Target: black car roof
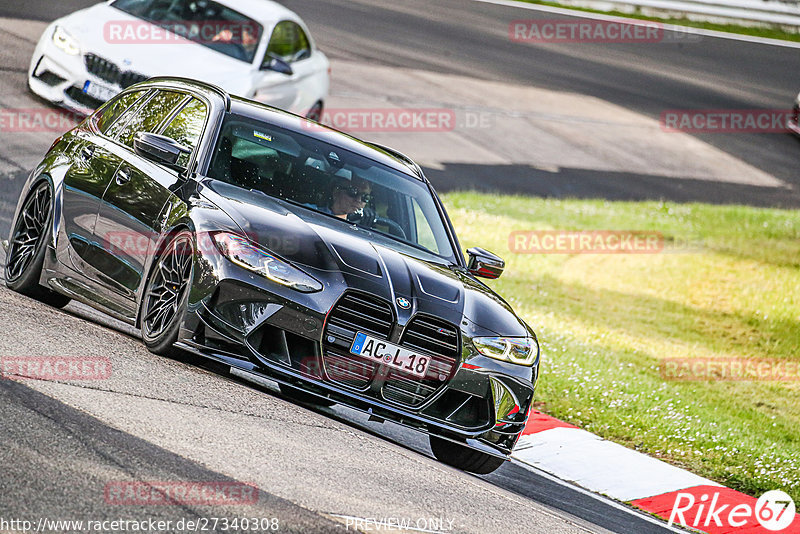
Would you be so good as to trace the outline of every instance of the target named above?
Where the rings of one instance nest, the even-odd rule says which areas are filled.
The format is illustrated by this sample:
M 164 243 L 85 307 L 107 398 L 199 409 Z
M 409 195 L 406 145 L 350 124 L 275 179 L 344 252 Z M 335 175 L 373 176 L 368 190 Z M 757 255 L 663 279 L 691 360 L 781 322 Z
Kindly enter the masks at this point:
M 215 94 L 223 99 L 226 111 L 239 115 L 273 124 L 283 128 L 345 149 L 385 165 L 420 181 L 427 182 L 422 170 L 413 160 L 396 150 L 374 143 L 366 142 L 346 133 L 324 125 L 316 123 L 292 113 L 255 101 L 231 95 L 216 85 L 192 79 L 166 76 L 152 78 L 136 85 L 142 87 L 155 86 L 171 86 L 185 90 L 189 89 L 207 94 Z

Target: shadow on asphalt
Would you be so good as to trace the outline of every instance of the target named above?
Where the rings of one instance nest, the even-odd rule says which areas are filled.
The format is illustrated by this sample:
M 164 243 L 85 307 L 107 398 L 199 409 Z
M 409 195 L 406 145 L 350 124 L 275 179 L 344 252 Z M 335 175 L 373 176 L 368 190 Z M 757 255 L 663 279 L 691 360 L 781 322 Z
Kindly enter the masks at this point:
M 603 199 L 615 201 L 632 201 L 661 200 L 681 203 L 696 202 L 715 204 L 738 204 L 756 207 L 789 208 L 800 208 L 800 191 L 779 187 L 767 187 L 683 178 L 569 168 L 562 168 L 555 172 L 535 168 L 528 165 L 486 165 L 455 163 L 445 163 L 443 170 L 424 168 L 425 173 L 439 193 L 468 190 L 549 198 Z

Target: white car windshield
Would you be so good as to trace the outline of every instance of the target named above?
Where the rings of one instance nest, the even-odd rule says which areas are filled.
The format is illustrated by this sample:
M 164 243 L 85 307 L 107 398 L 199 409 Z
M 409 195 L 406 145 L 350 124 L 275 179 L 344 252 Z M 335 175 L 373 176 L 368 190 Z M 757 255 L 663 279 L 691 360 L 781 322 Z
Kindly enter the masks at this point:
M 301 207 L 360 226 L 404 244 L 453 261 L 454 253 L 445 225 L 432 193 L 424 182 L 368 158 L 312 137 L 293 132 L 243 116 L 227 114 L 207 175 L 213 178 L 287 201 Z
M 163 28 L 175 34 L 234 58 L 247 62 L 252 64 L 264 28 L 255 21 L 229 8 L 211 0 L 117 0 L 110 5 L 131 15 Z

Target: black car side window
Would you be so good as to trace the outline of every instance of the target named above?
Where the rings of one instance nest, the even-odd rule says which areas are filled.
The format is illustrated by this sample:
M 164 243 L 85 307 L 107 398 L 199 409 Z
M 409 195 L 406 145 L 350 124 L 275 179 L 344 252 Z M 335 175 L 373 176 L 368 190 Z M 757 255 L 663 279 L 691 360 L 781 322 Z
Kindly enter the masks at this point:
M 136 133 L 141 132 L 146 132 L 155 133 L 164 121 L 171 116 L 173 110 L 188 96 L 182 93 L 162 90 L 147 102 L 125 126 L 118 136 L 118 141 L 132 149 L 133 147 L 133 140 Z
M 205 103 L 200 100 L 195 98 L 188 103 L 183 108 L 165 128 L 162 134 L 193 150 L 194 150 L 202 134 L 207 115 L 207 107 Z M 182 154 L 177 163 L 185 168 L 188 164 L 191 154 Z
M 311 51 L 309 40 L 302 28 L 296 23 L 292 21 L 283 21 L 276 24 L 269 42 L 263 64 L 264 65 L 268 64 L 271 59 L 270 53 L 279 57 L 288 63 L 295 62 L 310 57 Z
M 145 90 L 133 91 L 135 92 L 126 93 L 113 100 L 96 113 L 92 119 L 97 128 L 101 133 L 106 134 L 111 126 L 122 116 L 124 112 L 132 106 L 146 92 Z

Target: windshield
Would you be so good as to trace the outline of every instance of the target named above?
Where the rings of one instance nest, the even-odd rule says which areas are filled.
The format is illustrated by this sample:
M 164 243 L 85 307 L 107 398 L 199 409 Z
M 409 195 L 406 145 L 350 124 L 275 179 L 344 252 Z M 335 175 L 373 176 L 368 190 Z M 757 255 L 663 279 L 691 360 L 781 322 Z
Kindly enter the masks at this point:
M 134 16 L 147 21 L 180 36 L 229 56 L 249 63 L 253 62 L 258 44 L 264 28 L 253 20 L 229 8 L 210 0 L 116 0 L 112 6 Z
M 237 115 L 227 114 L 208 173 L 210 177 L 247 189 L 256 190 L 350 224 L 356 224 L 389 237 L 394 240 L 454 262 L 454 255 L 447 232 L 432 195 L 424 183 L 365 157 L 313 138 Z

